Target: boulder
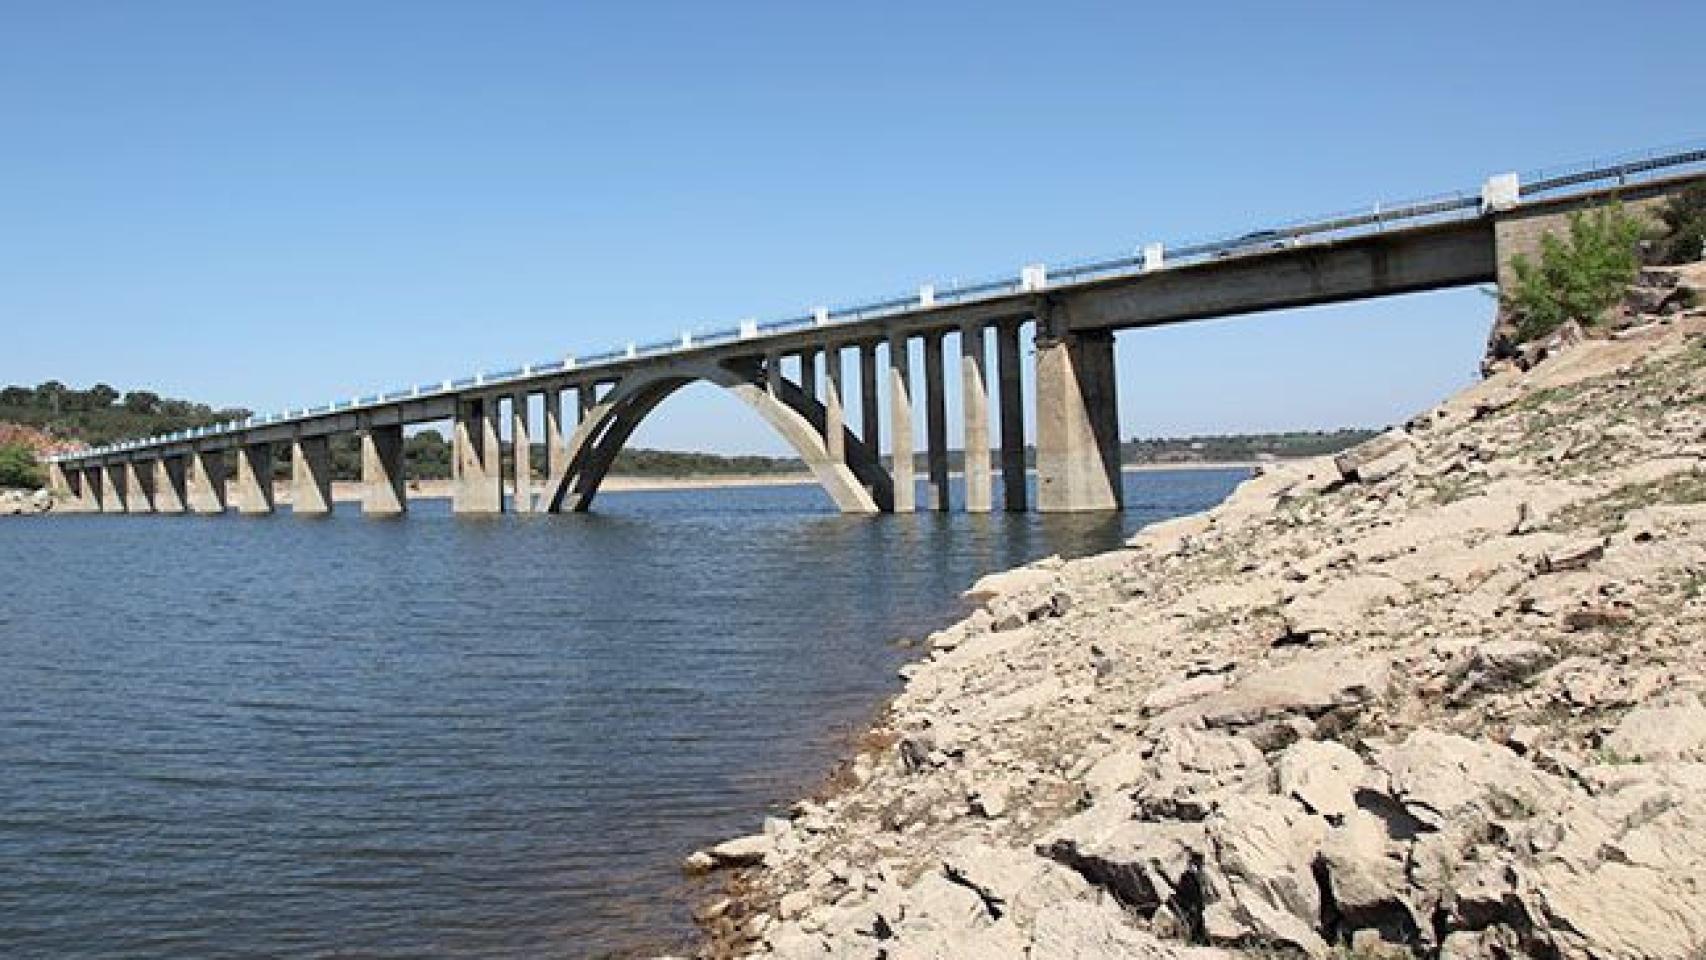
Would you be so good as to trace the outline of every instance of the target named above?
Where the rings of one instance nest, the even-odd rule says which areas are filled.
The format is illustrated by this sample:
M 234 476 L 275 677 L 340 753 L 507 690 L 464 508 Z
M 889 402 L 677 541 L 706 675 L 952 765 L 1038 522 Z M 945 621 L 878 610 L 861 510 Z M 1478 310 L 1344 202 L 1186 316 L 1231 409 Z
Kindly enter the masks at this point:
M 1295 743 L 1281 754 L 1276 764 L 1276 771 L 1279 793 L 1299 801 L 1306 810 L 1334 821 L 1340 821 L 1357 809 L 1356 798 L 1359 791 L 1381 787 L 1383 779 L 1352 750 L 1337 742 L 1308 740 Z
M 1601 743 L 1602 749 L 1615 758 L 1626 761 L 1658 762 L 1684 760 L 1706 760 L 1706 707 L 1693 695 L 1684 694 L 1630 711 Z
M 1337 650 L 1306 653 L 1281 666 L 1260 670 L 1239 680 L 1226 690 L 1177 707 L 1156 717 L 1152 725 L 1162 727 L 1198 724 L 1211 728 L 1237 728 L 1291 715 L 1314 718 L 1339 709 L 1355 708 L 1385 693 L 1389 682 L 1389 660 L 1379 655 L 1355 656 Z

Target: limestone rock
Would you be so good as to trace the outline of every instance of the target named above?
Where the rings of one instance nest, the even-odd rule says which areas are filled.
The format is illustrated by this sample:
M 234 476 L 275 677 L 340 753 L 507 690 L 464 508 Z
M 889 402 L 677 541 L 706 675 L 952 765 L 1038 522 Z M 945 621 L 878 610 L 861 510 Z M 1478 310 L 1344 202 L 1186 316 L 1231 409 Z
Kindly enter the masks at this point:
M 1602 746 L 1610 755 L 1618 759 L 1648 762 L 1687 760 L 1706 760 L 1706 708 L 1697 697 L 1686 695 L 1630 711 L 1604 740 Z

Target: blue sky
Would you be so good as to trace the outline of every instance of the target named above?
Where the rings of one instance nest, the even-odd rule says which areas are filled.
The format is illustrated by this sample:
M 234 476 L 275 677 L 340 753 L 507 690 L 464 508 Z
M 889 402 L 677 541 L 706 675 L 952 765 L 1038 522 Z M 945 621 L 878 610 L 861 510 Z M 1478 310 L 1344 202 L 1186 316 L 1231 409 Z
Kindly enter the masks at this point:
M 1584 159 L 1699 137 L 1706 82 L 1698 54 L 1706 4 L 961 4 L 392 2 L 4 4 L 0 32 L 0 382 L 98 381 L 266 410 L 616 345 L 916 288 L 918 284 L 1254 228 L 1262 223 L 1476 185 L 1489 173 Z M 1392 422 L 1470 379 L 1492 304 L 1473 290 L 1131 333 L 1120 336 L 1122 432 L 1149 435 Z M 780 451 L 757 417 L 703 386 L 669 401 L 635 442 L 730 451 Z

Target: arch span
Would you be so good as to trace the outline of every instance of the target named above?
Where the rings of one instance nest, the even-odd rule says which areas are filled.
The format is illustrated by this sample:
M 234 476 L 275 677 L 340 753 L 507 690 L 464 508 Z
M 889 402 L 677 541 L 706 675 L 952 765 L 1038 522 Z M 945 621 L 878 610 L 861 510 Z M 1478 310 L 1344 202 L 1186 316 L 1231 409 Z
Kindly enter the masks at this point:
M 865 442 L 843 424 L 844 461 L 832 458 L 825 438 L 829 418 L 826 406 L 784 377 L 767 377 L 762 361 L 674 365 L 633 372 L 618 382 L 589 408 L 567 441 L 568 452 L 561 466 L 547 479 L 540 507 L 551 512 L 587 511 L 620 451 L 646 416 L 672 394 L 692 382 L 705 381 L 731 391 L 755 411 L 789 443 L 842 513 L 888 512 L 893 509 L 892 479 L 881 464 L 874 444 Z

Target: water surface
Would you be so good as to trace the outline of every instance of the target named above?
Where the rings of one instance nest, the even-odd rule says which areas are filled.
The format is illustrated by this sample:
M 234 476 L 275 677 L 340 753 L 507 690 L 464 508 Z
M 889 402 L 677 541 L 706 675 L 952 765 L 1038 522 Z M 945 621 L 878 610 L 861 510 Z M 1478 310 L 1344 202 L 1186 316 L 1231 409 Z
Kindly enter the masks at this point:
M 352 505 L 331 518 L 65 517 L 0 521 L 0 955 L 22 957 L 579 957 L 616 955 L 673 944 L 692 933 L 678 860 L 700 844 L 754 830 L 765 812 L 809 790 L 896 683 L 900 636 L 919 636 L 964 613 L 957 594 L 980 575 L 1053 553 L 1076 555 L 1110 548 L 1142 524 L 1216 503 L 1244 474 L 1233 470 L 1128 475 L 1128 510 L 1120 516 L 938 515 L 839 517 L 815 487 L 604 494 L 592 516 L 452 518 L 443 502 L 423 502 L 403 521 L 364 521 Z

